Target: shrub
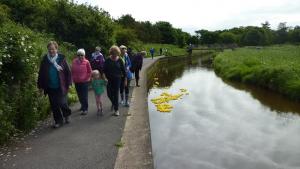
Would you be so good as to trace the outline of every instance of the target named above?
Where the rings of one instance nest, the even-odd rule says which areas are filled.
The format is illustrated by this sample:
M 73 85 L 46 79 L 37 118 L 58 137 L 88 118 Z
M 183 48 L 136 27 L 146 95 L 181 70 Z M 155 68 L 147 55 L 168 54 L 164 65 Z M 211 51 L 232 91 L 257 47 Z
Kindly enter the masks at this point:
M 46 49 L 46 45 L 49 40 L 49 35 L 43 35 L 32 31 L 19 25 L 10 22 L 5 24 L 0 29 L 0 127 L 0 143 L 7 141 L 15 132 L 22 131 L 27 132 L 36 126 L 38 121 L 48 117 L 49 113 L 49 106 L 48 99 L 43 94 L 39 92 L 36 85 L 38 69 L 42 54 L 44 54 Z M 69 44 L 64 44 L 59 48 L 61 49 L 69 54 L 75 52 L 69 50 L 75 48 Z M 74 90 L 70 90 L 72 91 L 69 95 L 69 100 L 73 102 L 77 101 L 77 97 L 74 93 Z

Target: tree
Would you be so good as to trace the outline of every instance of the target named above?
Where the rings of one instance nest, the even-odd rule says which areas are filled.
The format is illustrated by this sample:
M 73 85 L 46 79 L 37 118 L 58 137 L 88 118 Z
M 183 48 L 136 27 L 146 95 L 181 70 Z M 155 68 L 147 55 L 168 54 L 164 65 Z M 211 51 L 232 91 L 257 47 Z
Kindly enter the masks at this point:
M 262 45 L 263 43 L 263 39 L 264 39 L 263 35 L 258 29 L 252 28 L 248 30 L 245 34 L 243 38 L 243 42 L 241 42 L 245 45 L 248 45 L 253 46 Z
M 0 25 L 1 25 L 5 22 L 9 21 L 10 17 L 10 8 L 8 6 L 4 5 L 1 5 L 0 3 Z
M 109 48 L 112 44 L 114 24 L 112 20 L 107 12 L 99 9 L 99 8 L 84 4 L 79 5 L 68 0 L 47 0 L 49 1 L 41 0 L 3 0 L 1 1 L 12 10 L 11 14 L 14 21 L 40 32 L 44 32 L 52 34 L 60 41 L 68 42 L 74 44 L 78 47 L 87 49 L 86 50 L 88 54 L 93 50 L 95 46 L 100 44 L 105 49 Z
M 281 22 L 283 23 L 279 23 L 278 28 L 276 32 L 276 42 L 280 44 L 287 42 L 288 38 L 288 27 L 286 26 L 286 22 Z
M 200 44 L 200 38 L 199 40 L 198 36 L 194 35 L 192 36 L 191 36 L 187 39 L 187 43 L 189 44 L 193 44 L 198 45 Z
M 161 37 L 161 42 L 159 43 L 170 44 L 174 44 L 176 43 L 176 39 L 174 30 L 172 26 L 169 22 L 161 21 L 157 22 L 156 21 L 155 27 L 160 31 Z
M 133 29 L 135 28 L 137 23 L 133 17 L 129 14 L 125 14 L 127 15 L 123 15 L 117 20 L 116 21 L 116 22 L 123 26 L 125 28 L 129 28 Z
M 236 38 L 234 34 L 230 32 L 224 32 L 220 34 L 220 38 L 222 43 L 225 44 L 232 44 L 236 42 Z
M 195 31 L 198 35 L 200 38 L 200 42 L 203 44 L 213 44 L 218 43 L 219 39 L 219 32 L 215 31 L 216 32 L 212 32 L 207 30 L 202 29 L 202 30 Z
M 136 25 L 135 31 L 137 34 L 138 39 L 145 43 L 160 43 L 161 39 L 161 33 L 159 29 L 148 21 L 144 21 L 146 22 L 138 22 Z
M 291 42 L 296 43 L 300 43 L 300 26 L 295 26 L 294 29 L 289 31 L 289 38 Z
M 128 46 L 132 43 L 137 41 L 137 38 L 135 33 L 134 30 L 130 29 L 121 29 L 119 30 L 118 30 L 115 36 L 116 41 L 117 45 L 124 45 Z
M 267 21 L 266 21 L 260 25 L 262 25 L 262 29 L 263 28 L 267 30 L 271 30 L 270 23 Z

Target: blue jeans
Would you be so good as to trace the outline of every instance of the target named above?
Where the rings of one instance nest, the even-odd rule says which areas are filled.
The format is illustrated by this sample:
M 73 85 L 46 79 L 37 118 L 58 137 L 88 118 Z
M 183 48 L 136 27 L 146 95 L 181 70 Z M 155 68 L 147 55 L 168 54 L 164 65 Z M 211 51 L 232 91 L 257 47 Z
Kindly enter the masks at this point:
M 89 82 L 84 82 L 86 83 L 75 83 L 75 86 L 77 94 L 78 95 L 79 101 L 81 104 L 81 110 L 83 111 L 87 111 L 88 109 L 88 90 Z

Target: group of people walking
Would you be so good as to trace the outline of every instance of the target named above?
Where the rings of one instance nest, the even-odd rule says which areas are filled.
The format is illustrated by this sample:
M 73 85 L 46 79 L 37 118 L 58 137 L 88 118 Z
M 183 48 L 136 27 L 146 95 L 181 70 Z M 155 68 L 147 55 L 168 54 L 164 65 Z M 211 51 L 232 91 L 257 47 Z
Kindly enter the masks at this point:
M 103 116 L 102 98 L 106 87 L 108 99 L 109 98 L 112 104 L 111 109 L 113 111 L 113 115 L 119 116 L 119 103 L 127 107 L 130 107 L 129 96 L 130 82 L 135 74 L 136 86 L 139 87 L 139 73 L 142 68 L 143 63 L 143 59 L 146 55 L 145 50 L 134 55 L 131 49 L 127 52 L 127 47 L 123 45 L 119 46 L 112 46 L 109 50 L 109 57 L 105 58 L 101 51 L 101 47 L 96 47 L 95 51 L 90 58 L 86 57 L 85 49 L 80 49 L 78 50 L 70 68 L 66 60 L 66 57 L 58 52 L 58 44 L 54 41 L 50 41 L 47 46 L 48 52 L 42 59 L 40 66 L 38 77 L 38 88 L 44 92 L 49 98 L 51 109 L 53 113 L 54 123 L 54 128 L 58 128 L 65 123 L 69 123 L 70 121 L 71 110 L 68 105 L 67 100 L 67 95 L 69 87 L 74 83 L 75 87 L 81 106 L 80 110 L 82 115 L 88 115 L 88 92 L 90 87 L 94 90 L 98 116 Z

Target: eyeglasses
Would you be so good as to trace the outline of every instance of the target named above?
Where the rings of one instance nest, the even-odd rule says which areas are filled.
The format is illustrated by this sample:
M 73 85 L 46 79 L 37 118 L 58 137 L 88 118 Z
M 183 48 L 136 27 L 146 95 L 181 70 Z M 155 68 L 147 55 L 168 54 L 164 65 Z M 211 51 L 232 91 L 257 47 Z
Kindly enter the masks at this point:
M 83 56 L 85 55 L 79 54 L 76 56 Z

